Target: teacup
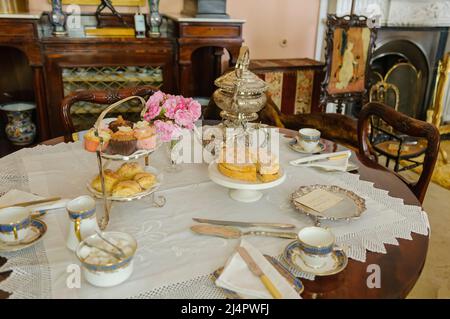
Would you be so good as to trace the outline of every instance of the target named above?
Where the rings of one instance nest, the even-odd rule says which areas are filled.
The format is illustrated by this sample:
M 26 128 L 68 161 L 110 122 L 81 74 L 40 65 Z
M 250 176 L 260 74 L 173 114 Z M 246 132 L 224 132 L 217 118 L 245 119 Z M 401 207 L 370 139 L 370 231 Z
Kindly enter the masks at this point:
M 311 152 L 315 150 L 320 140 L 321 132 L 315 129 L 309 128 L 304 128 L 299 130 L 299 136 L 297 137 L 297 141 L 302 148 L 307 152 Z
M 96 215 L 96 201 L 90 196 L 81 196 L 68 202 L 66 208 L 68 212 L 70 222 L 66 245 L 70 250 L 75 251 L 81 241 L 85 238 L 93 234 L 99 230 Z
M 13 242 L 20 241 L 26 238 L 31 224 L 31 215 L 29 209 L 21 207 L 9 207 L 0 210 L 0 240 L 4 242 Z
M 307 265 L 314 268 L 320 268 L 325 265 L 326 261 L 330 256 L 334 249 L 335 243 L 335 237 L 332 232 L 326 229 L 319 227 L 312 226 L 314 227 L 306 227 L 300 230 L 298 234 L 298 240 L 300 244 L 301 252 L 301 257 L 305 263 Z

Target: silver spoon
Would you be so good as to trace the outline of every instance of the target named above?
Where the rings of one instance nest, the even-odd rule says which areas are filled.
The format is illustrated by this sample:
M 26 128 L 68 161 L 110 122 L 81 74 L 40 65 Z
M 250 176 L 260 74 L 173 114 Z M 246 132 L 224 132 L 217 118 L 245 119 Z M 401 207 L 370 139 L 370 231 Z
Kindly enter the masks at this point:
M 114 244 L 106 238 L 98 231 L 96 231 L 96 232 L 99 237 L 100 238 L 114 248 L 118 251 L 120 252 L 121 258 L 125 258 L 126 256 L 126 255 L 122 249 L 116 245 Z

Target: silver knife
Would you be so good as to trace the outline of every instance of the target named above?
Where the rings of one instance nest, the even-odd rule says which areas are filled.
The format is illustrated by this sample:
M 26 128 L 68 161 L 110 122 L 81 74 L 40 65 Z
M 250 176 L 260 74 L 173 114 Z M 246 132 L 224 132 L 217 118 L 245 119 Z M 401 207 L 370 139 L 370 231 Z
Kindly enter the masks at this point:
M 294 229 L 296 226 L 292 224 L 278 223 L 270 223 L 248 222 L 231 221 L 217 220 L 205 219 L 197 218 L 193 218 L 193 220 L 199 223 L 205 223 L 215 225 L 229 226 L 244 227 L 242 228 L 249 227 L 261 227 L 277 229 Z

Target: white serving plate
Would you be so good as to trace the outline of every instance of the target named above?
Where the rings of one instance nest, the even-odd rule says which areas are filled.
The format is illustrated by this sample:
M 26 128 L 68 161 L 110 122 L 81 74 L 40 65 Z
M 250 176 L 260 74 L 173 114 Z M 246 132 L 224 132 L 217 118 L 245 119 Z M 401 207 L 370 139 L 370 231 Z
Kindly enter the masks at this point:
M 280 177 L 276 180 L 269 182 L 263 183 L 265 182 L 249 182 L 237 180 L 228 177 L 224 175 L 218 170 L 218 166 L 216 161 L 210 163 L 208 170 L 209 176 L 211 180 L 217 184 L 230 189 L 229 194 L 231 198 L 237 201 L 244 202 L 248 203 L 257 201 L 262 198 L 263 194 L 259 191 L 269 189 L 277 186 L 281 184 L 285 181 L 286 177 L 284 170 L 280 167 Z

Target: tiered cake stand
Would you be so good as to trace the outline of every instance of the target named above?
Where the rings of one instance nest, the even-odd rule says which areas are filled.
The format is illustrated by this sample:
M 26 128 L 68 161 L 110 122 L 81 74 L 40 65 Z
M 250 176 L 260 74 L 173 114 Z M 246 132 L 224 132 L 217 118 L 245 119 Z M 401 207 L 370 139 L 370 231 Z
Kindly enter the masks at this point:
M 155 148 L 151 150 L 139 150 L 130 155 L 126 156 L 116 154 L 114 155 L 104 153 L 104 142 L 99 133 L 101 129 L 102 122 L 108 113 L 120 105 L 132 99 L 139 99 L 143 106 L 141 117 L 142 118 L 147 111 L 146 102 L 142 97 L 137 96 L 133 96 L 124 99 L 113 104 L 108 107 L 101 113 L 96 122 L 94 127 L 96 136 L 100 139 L 100 147 L 96 152 L 100 179 L 101 181 L 102 192 L 99 192 L 92 188 L 88 182 L 88 189 L 94 196 L 103 200 L 104 206 L 104 214 L 98 223 L 101 230 L 105 230 L 108 225 L 110 217 L 110 213 L 113 202 L 126 202 L 141 199 L 145 197 L 149 197 L 153 205 L 159 207 L 164 207 L 166 199 L 162 196 L 155 198 L 155 194 L 162 182 L 162 175 L 156 168 L 149 166 L 149 157 L 153 152 L 157 150 L 161 143 L 157 139 L 157 144 Z M 137 160 L 143 158 L 145 162 L 145 171 L 154 174 L 157 179 L 157 183 L 151 188 L 135 195 L 127 197 L 117 197 L 107 194 L 105 186 L 105 177 L 104 172 L 111 162 L 125 162 Z

